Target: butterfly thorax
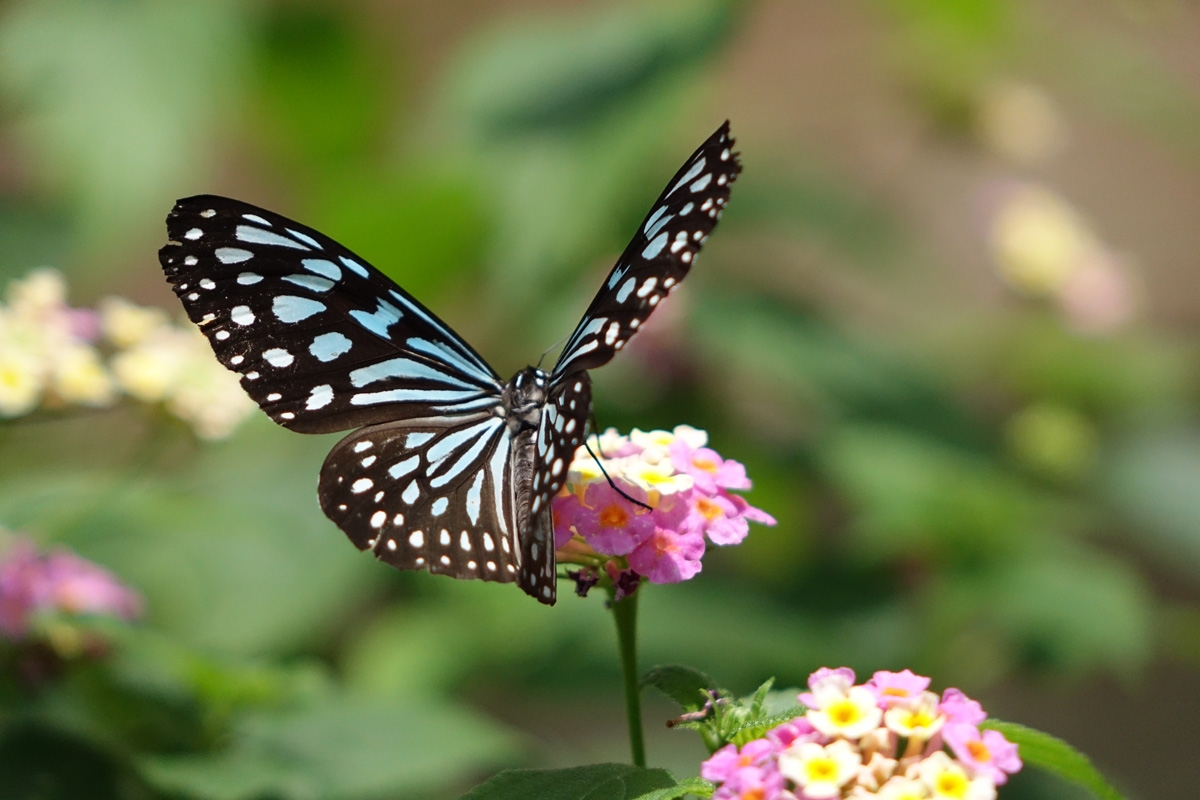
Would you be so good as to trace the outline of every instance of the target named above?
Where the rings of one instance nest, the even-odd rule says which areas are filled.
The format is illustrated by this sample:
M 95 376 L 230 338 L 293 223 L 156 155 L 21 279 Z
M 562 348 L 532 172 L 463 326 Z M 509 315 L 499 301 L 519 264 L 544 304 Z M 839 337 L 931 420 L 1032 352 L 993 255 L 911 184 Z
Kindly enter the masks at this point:
M 514 436 L 523 431 L 537 428 L 540 422 L 547 395 L 550 377 L 548 373 L 536 367 L 528 367 L 516 373 L 503 390 L 502 396 L 503 406 L 496 411 L 503 414 L 509 429 Z

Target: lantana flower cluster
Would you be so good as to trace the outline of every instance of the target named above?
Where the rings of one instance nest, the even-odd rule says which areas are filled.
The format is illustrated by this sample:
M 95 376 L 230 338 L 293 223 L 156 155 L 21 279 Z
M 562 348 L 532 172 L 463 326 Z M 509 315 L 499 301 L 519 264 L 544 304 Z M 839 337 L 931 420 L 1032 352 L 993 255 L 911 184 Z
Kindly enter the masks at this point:
M 120 298 L 106 298 L 97 309 L 74 308 L 67 305 L 67 285 L 61 273 L 44 267 L 10 284 L 0 305 L 0 419 L 19 417 L 41 408 L 54 409 L 76 406 L 99 408 L 113 405 L 123 394 L 146 403 L 163 403 L 170 413 L 187 422 L 203 438 L 226 437 L 255 407 L 240 388 L 237 378 L 216 360 L 202 334 L 189 324 L 174 324 L 162 309 L 139 306 Z
M 774 526 L 776 520 L 732 492 L 752 488 L 744 466 L 709 449 L 707 433 L 689 426 L 678 426 L 672 431 L 633 431 L 625 437 L 612 428 L 588 440 L 593 455 L 580 446 L 570 466 L 567 483 L 553 503 L 556 542 L 560 561 L 592 565 L 603 563 L 617 586 L 635 586 L 642 576 L 655 583 L 673 583 L 689 579 L 699 572 L 707 544 L 731 545 L 740 543 L 747 535 L 750 521 Z M 622 492 L 642 504 L 631 503 Z
M 107 570 L 63 548 L 42 552 L 30 539 L 0 532 L 0 637 L 17 643 L 37 634 L 39 621 L 97 615 L 133 620 L 141 614 L 143 605 L 140 595 Z
M 952 687 L 939 694 L 928 691 L 930 679 L 905 670 L 898 672 L 878 671 L 866 683 L 856 686 L 854 671 L 844 668 L 818 670 L 808 679 L 809 692 L 798 695 L 807 712 L 771 730 L 762 738 L 723 747 L 702 764 L 701 776 L 718 785 L 712 800 L 828 800 L 832 798 L 895 800 L 994 800 L 997 788 L 1022 767 L 1016 746 L 996 730 L 980 730 L 986 714 L 978 703 Z

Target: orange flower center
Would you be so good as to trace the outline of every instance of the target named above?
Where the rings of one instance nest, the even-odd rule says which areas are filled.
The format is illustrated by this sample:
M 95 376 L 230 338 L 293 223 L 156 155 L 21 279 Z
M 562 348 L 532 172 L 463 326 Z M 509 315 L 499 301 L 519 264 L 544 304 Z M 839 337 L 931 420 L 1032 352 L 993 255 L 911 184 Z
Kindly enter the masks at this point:
M 720 506 L 704 498 L 698 500 L 696 508 L 706 519 L 711 520 L 715 519 L 724 515 L 724 513 Z
M 610 528 L 621 528 L 627 526 L 629 521 L 629 515 L 625 510 L 614 504 L 608 506 L 601 511 L 599 515 L 599 521 L 602 526 Z
M 909 697 L 909 691 L 896 687 L 887 687 L 882 692 L 882 694 L 888 696 L 905 697 Z
M 747 790 L 740 795 L 740 800 L 764 800 L 765 796 L 765 790 L 760 787 L 755 787 Z
M 991 760 L 991 756 L 990 751 L 982 741 L 975 740 L 967 743 L 967 749 L 975 760 L 981 762 L 986 762 Z
M 738 761 L 739 765 L 743 767 L 751 765 L 753 762 L 752 758 L 747 755 L 740 755 Z
M 693 465 L 697 468 L 710 473 L 715 474 L 717 470 L 717 464 L 713 461 L 706 458 L 693 458 Z

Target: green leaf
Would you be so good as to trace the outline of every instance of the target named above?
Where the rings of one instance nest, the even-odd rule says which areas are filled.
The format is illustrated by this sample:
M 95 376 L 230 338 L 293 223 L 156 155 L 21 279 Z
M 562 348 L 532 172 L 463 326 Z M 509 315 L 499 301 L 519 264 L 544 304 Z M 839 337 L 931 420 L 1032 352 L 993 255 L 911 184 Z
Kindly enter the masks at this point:
M 1086 788 L 1103 800 L 1124 800 L 1122 795 L 1110 784 L 1092 764 L 1089 758 L 1064 741 L 1048 734 L 1019 724 L 988 719 L 981 727 L 999 731 L 1010 741 L 1018 745 L 1020 758 L 1027 765 L 1033 765 Z
M 147 219 L 158 220 L 189 180 L 202 173 L 213 152 L 208 133 L 224 128 L 240 89 L 238 80 L 245 60 L 241 29 L 245 5 L 227 0 L 185 0 L 173 3 L 134 2 L 96 3 L 85 0 L 66 0 L 61 2 L 9 4 L 0 27 L 0 86 L 20 113 L 13 130 L 24 142 L 32 162 L 30 175 L 72 199 L 84 240 L 94 245 L 122 242 Z
M 640 796 L 635 800 L 676 800 L 687 795 L 692 795 L 702 798 L 711 797 L 715 788 L 713 784 L 699 777 L 694 777 L 680 781 L 676 786 L 657 789 Z
M 681 665 L 666 665 L 653 668 L 642 677 L 641 688 L 652 686 L 658 689 L 676 702 L 687 711 L 695 711 L 704 706 L 706 698 L 704 693 L 718 690 L 718 686 L 712 677 L 702 672 Z
M 519 21 L 497 29 L 468 48 L 449 93 L 468 123 L 484 138 L 526 135 L 529 130 L 557 126 L 576 127 L 607 108 L 621 107 L 638 98 L 665 75 L 692 68 L 728 38 L 734 18 L 734 5 L 726 0 L 691 0 L 687 2 L 625 3 L 598 13 L 549 16 L 534 19 L 525 14 Z
M 408 796 L 452 787 L 461 775 L 483 770 L 513 756 L 513 743 L 505 731 L 464 709 L 429 702 L 381 703 L 374 701 L 352 701 L 333 695 L 326 700 L 294 712 L 248 715 L 225 750 L 209 755 L 162 756 L 143 758 L 138 765 L 143 778 L 160 789 L 206 800 L 249 800 L 263 796 L 286 798 Z
M 557 770 L 508 770 L 501 773 L 462 796 L 461 800 L 635 800 L 639 798 L 652 797 L 655 790 L 672 790 L 679 786 L 669 773 L 661 769 L 647 769 L 621 764 L 600 764 Z M 680 798 L 681 794 L 666 794 L 663 798 Z

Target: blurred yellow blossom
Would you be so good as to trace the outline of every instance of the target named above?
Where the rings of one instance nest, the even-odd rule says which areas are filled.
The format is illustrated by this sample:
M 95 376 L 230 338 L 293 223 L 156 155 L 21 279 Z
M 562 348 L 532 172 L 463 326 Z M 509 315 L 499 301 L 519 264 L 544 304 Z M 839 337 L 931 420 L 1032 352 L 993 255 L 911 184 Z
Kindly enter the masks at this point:
M 989 237 L 994 256 L 1002 274 L 1015 288 L 1035 296 L 1052 296 L 1060 290 L 1080 264 L 1094 252 L 1102 248 L 1081 217 L 1065 199 L 1047 188 L 1034 185 L 1022 185 L 1014 188 L 993 219 Z
M 101 301 L 99 309 L 103 334 L 111 343 L 120 348 L 127 348 L 142 342 L 155 332 L 169 325 L 167 313 L 159 308 L 143 307 L 118 297 L 108 297 Z
M 1137 297 L 1128 264 L 1101 241 L 1078 211 L 1058 193 L 1037 184 L 1017 183 L 1001 191 L 1001 200 L 990 221 L 988 236 L 993 258 L 1002 277 L 1016 289 L 1030 296 L 1051 299 L 1058 304 L 1072 327 L 1083 333 L 1107 333 L 1123 325 L 1134 317 Z
M 12 342 L 6 341 L 0 332 L 0 417 L 13 417 L 27 413 L 36 407 L 43 390 L 44 382 L 40 362 L 34 354 L 17 346 Z
M 1066 141 L 1066 128 L 1055 102 L 1046 92 L 1036 85 L 1017 81 L 1002 81 L 991 86 L 984 92 L 979 109 L 979 133 L 985 144 L 1001 156 L 1022 165 L 1031 165 L 1045 160 L 1060 152 Z
M 139 342 L 115 355 L 112 360 L 112 369 L 118 383 L 126 393 L 144 402 L 164 402 L 171 413 L 192 425 L 198 435 L 204 438 L 221 438 L 226 436 L 257 407 L 244 393 L 235 374 L 225 369 L 214 357 L 205 338 L 197 329 L 165 324 L 145 327 Z M 150 316 L 134 313 L 149 310 L 130 307 L 116 313 L 123 321 L 146 322 Z M 127 333 L 140 326 L 134 323 L 121 331 Z
M 141 402 L 164 403 L 169 412 L 189 423 L 201 438 L 219 438 L 227 435 L 256 407 L 238 385 L 238 377 L 224 368 L 214 357 L 203 335 L 189 324 L 176 325 L 162 309 L 139 306 L 121 298 L 107 298 L 96 311 L 67 306 L 67 283 L 59 272 L 41 268 L 7 286 L 0 309 L 0 417 L 14 417 L 30 413 L 40 406 L 55 408 L 63 405 L 106 406 L 116 401 L 119 391 Z
M 52 387 L 58 398 L 67 403 L 91 406 L 105 406 L 114 401 L 116 392 L 115 384 L 96 350 L 89 345 L 77 345 L 63 349 L 53 366 Z

